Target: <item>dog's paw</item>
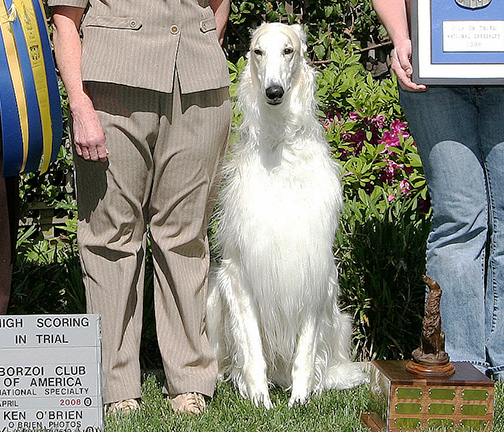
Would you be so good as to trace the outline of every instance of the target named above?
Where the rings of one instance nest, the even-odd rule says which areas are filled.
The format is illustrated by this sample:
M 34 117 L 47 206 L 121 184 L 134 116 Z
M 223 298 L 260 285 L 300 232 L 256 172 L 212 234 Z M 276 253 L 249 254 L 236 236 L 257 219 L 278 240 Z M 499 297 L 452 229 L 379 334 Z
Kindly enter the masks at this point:
M 253 402 L 256 407 L 263 405 L 268 409 L 274 408 L 270 399 L 269 392 L 268 382 L 266 374 L 266 365 L 263 361 L 257 361 L 254 363 L 249 364 L 247 368 L 243 367 L 248 373 L 244 375 L 244 384 L 246 384 L 246 393 Z M 263 360 L 261 359 L 254 359 L 257 360 Z
M 309 401 L 309 393 L 305 391 L 300 392 L 292 393 L 288 403 L 288 407 L 291 408 L 295 405 L 297 404 L 304 405 L 308 403 Z
M 273 408 L 273 405 L 269 396 L 269 394 L 266 390 L 266 393 L 262 392 L 256 392 L 253 396 L 252 394 L 251 399 L 257 409 L 258 407 L 262 405 L 268 410 Z

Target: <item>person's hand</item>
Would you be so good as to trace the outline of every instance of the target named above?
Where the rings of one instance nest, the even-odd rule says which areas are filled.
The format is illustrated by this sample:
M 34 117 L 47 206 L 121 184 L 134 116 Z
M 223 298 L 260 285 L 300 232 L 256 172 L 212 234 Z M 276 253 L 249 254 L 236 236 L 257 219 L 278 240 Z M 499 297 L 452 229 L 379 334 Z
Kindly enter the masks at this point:
M 108 151 L 107 149 L 105 135 L 103 128 L 96 112 L 90 104 L 87 106 L 72 110 L 74 143 L 77 154 L 87 161 L 98 161 L 103 162 L 107 160 Z
M 394 48 L 392 52 L 392 69 L 397 76 L 399 84 L 403 90 L 417 92 L 427 90 L 427 86 L 420 84 L 416 84 L 412 79 L 413 68 L 411 62 L 412 45 L 410 39 L 402 39 L 402 40 L 394 44 Z

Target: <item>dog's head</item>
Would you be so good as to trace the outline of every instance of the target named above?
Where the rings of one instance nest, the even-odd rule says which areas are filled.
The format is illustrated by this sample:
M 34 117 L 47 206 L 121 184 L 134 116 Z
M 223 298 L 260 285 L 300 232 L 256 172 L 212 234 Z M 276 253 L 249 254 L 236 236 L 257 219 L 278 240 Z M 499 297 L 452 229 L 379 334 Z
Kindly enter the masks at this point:
M 285 96 L 290 90 L 295 80 L 299 78 L 300 70 L 307 63 L 304 57 L 306 50 L 305 33 L 300 25 L 288 25 L 277 23 L 268 23 L 261 26 L 253 33 L 248 59 L 253 85 L 258 87 L 265 98 L 267 103 L 271 105 L 278 105 L 282 103 Z

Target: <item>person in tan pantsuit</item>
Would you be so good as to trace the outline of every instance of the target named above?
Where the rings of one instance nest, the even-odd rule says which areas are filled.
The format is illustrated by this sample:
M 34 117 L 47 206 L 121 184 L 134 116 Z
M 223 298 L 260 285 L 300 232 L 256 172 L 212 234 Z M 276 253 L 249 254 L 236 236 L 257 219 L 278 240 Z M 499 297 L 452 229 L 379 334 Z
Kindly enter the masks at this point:
M 216 175 L 227 144 L 231 117 L 227 63 L 220 45 L 229 13 L 229 0 L 49 0 L 52 10 L 55 56 L 69 99 L 79 215 L 78 240 L 89 313 L 101 314 L 102 320 L 104 396 L 107 411 L 128 411 L 137 408 L 141 393 L 139 356 L 147 234 L 151 239 L 154 267 L 156 327 L 166 378 L 165 391 L 173 408 L 178 412 L 199 413 L 205 408 L 205 397 L 213 396 L 217 371 L 216 361 L 207 341 L 204 322 L 209 255 L 206 233 Z

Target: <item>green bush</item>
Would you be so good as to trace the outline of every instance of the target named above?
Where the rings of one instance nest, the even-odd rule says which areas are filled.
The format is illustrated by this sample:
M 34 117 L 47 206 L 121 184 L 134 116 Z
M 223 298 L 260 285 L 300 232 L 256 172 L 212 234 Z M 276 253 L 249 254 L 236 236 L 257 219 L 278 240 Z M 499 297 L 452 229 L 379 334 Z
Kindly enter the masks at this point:
M 333 43 L 330 52 L 331 62 L 320 71 L 317 94 L 321 111 L 320 115 L 333 156 L 343 167 L 343 178 L 345 205 L 335 246 L 340 272 L 341 297 L 344 308 L 352 313 L 354 320 L 354 338 L 356 355 L 361 359 L 378 358 L 405 358 L 418 345 L 425 290 L 421 277 L 425 269 L 424 254 L 431 210 L 425 178 L 414 140 L 409 133 L 399 104 L 396 84 L 393 79 L 374 80 L 362 65 L 355 44 L 344 49 Z
M 327 60 L 331 53 L 331 46 L 334 40 L 338 40 L 344 47 L 348 43 L 357 43 L 362 47 L 382 42 L 386 34 L 376 15 L 369 0 L 362 1 L 356 0 L 312 0 L 292 1 L 294 12 L 288 15 L 284 0 L 257 1 L 249 0 L 232 1 L 228 41 L 230 48 L 231 60 L 235 61 L 246 51 L 249 31 L 265 21 L 282 21 L 290 24 L 301 21 L 307 29 L 310 58 L 315 61 Z

